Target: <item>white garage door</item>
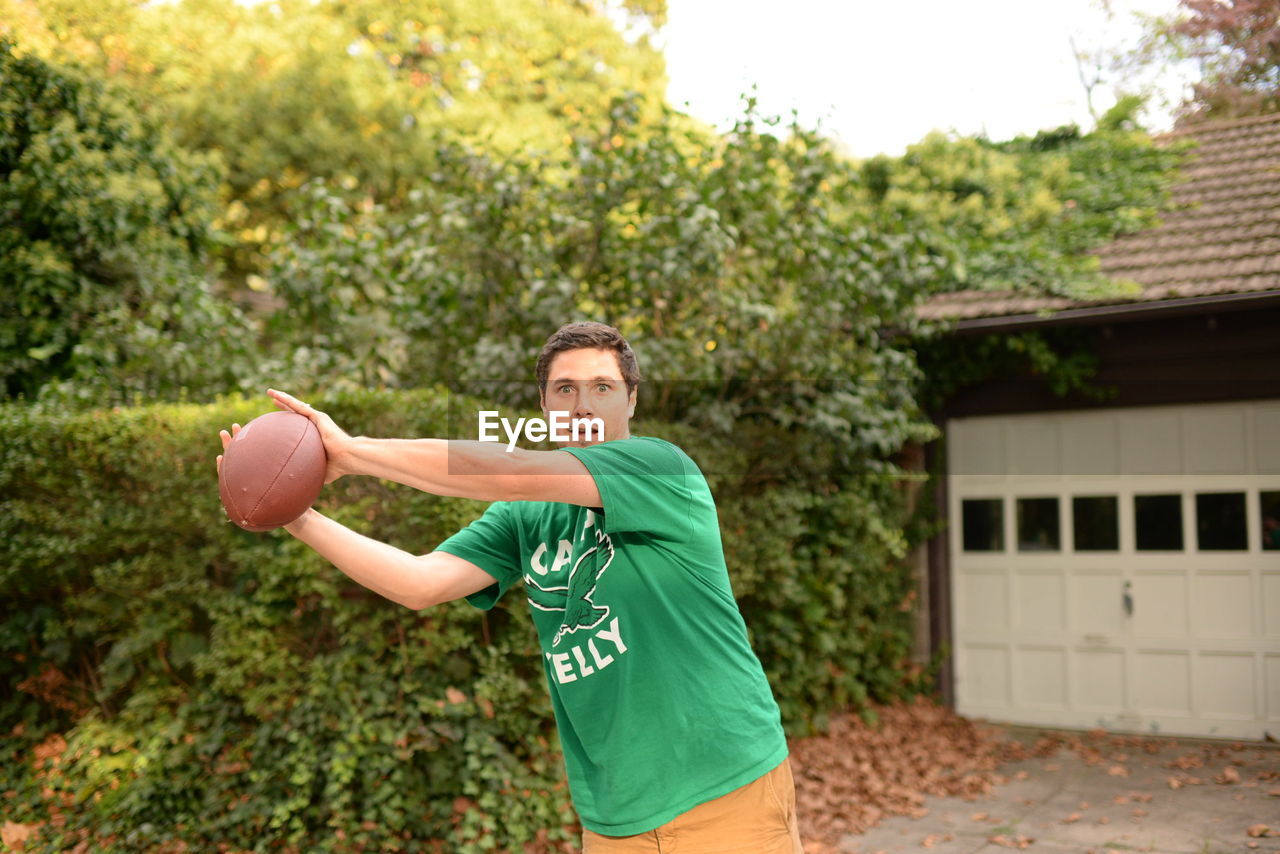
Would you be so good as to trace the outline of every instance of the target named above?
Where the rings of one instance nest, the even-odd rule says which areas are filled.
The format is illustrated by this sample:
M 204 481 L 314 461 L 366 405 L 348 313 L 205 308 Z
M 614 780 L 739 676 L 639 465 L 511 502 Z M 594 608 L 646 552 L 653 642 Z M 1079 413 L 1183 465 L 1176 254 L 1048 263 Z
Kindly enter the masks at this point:
M 950 544 L 957 708 L 963 714 L 1017 723 L 1252 739 L 1280 735 L 1280 400 L 955 419 L 948 424 Z

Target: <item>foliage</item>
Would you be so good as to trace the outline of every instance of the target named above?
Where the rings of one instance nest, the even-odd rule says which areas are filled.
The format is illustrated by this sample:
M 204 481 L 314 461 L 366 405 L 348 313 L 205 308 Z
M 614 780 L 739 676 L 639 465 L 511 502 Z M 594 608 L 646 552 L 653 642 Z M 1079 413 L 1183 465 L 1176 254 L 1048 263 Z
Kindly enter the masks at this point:
M 935 292 L 967 288 L 1097 296 L 1126 288 L 1101 276 L 1090 250 L 1116 236 L 1151 224 L 1168 199 L 1181 149 L 1157 146 L 1133 123 L 1134 101 L 1117 105 L 1091 134 L 1069 127 L 1003 143 L 933 136 L 900 157 L 850 164 L 819 137 L 795 126 L 782 139 L 774 126 L 749 111 L 730 135 L 711 143 L 673 119 L 641 127 L 629 103 L 620 101 L 609 125 L 578 137 L 568 158 L 494 157 L 486 151 L 441 143 L 432 180 L 394 211 L 326 184 L 311 184 L 295 199 L 292 228 L 267 276 L 273 292 L 288 309 L 271 318 L 271 331 L 287 375 L 336 384 L 410 386 L 428 377 L 474 391 L 490 381 L 522 381 L 546 334 L 566 318 L 589 317 L 613 323 L 633 337 L 649 382 L 643 393 L 660 414 L 713 430 L 757 420 L 818 430 L 847 450 L 837 464 L 862 471 L 929 433 L 918 420 L 915 400 L 961 381 L 948 372 L 1007 370 L 994 353 L 931 358 L 930 348 L 948 346 L 915 319 L 913 308 Z M 1079 353 L 1056 358 L 1044 339 L 1030 336 L 1005 352 L 1067 387 L 1081 387 L 1087 368 Z M 932 372 L 920 374 L 915 359 L 923 352 Z
M 307 181 L 318 177 L 345 183 L 390 204 L 429 179 L 432 141 L 438 134 L 475 140 L 492 150 L 563 149 L 568 128 L 604 117 L 613 96 L 640 91 L 654 109 L 666 91 L 663 61 L 646 36 L 630 41 L 615 28 L 609 4 L 563 0 L 376 0 L 369 2 L 290 0 L 256 5 L 217 0 L 146 4 L 114 0 L 90 10 L 82 0 L 47 0 L 34 15 L 23 0 L 0 0 L 0 19 L 11 9 L 15 34 L 33 49 L 73 55 L 143 94 L 186 147 L 219 151 L 227 165 L 226 204 L 220 224 L 236 240 L 232 273 L 261 273 L 263 248 L 272 246 L 283 221 L 283 197 Z M 640 26 L 659 24 L 666 13 L 663 0 L 624 3 L 619 12 Z
M 876 157 L 862 166 L 868 193 L 879 212 L 878 228 L 927 234 L 937 255 L 949 262 L 940 290 L 1005 290 L 1087 297 L 1115 291 L 1115 285 L 1102 277 L 1092 251 L 1118 235 L 1154 225 L 1159 211 L 1167 206 L 1182 148 L 1156 145 L 1134 120 L 1142 102 L 1127 97 L 1105 114 L 1090 134 L 1071 125 L 1002 143 L 976 138 L 949 138 L 936 132 L 898 158 Z
M 487 615 L 460 603 L 415 613 L 364 592 L 310 550 L 283 534 L 247 534 L 224 521 L 212 470 L 217 428 L 261 412 L 262 402 L 225 399 L 211 405 L 164 405 L 71 413 L 14 404 L 0 407 L 0 500 L 0 597 L 10 605 L 0 617 L 0 711 L 6 820 L 43 828 L 25 850 L 65 850 L 83 840 L 95 851 L 162 850 L 182 842 L 192 850 L 423 851 L 556 850 L 575 834 L 536 642 L 521 596 L 509 596 Z M 818 436 L 763 430 L 735 444 L 686 427 L 650 422 L 636 430 L 676 439 L 712 473 L 733 580 L 754 639 L 792 731 L 807 731 L 844 704 L 899 697 L 920 687 L 903 676 L 910 648 L 908 574 L 895 567 L 905 548 L 896 489 L 888 479 L 841 482 L 820 462 L 834 455 Z M 480 511 L 478 503 L 434 497 L 375 480 L 346 478 L 326 489 L 321 509 L 355 529 L 414 552 L 425 552 Z M 450 403 L 441 391 L 333 395 L 314 399 L 347 428 L 370 435 L 441 435 Z
M 1187 118 L 1198 121 L 1264 114 L 1280 110 L 1280 3 L 1272 0 L 1182 0 L 1180 5 L 1190 13 L 1169 27 L 1168 34 L 1201 68 L 1202 79 L 1193 86 L 1193 99 L 1183 108 Z
M 1044 384 L 1055 396 L 1064 397 L 1075 394 L 1102 401 L 1112 394 L 1111 389 L 1093 381 L 1099 366 L 1091 335 L 1078 329 L 1068 328 L 1004 333 L 945 336 L 921 343 L 917 350 L 922 372 L 929 380 L 921 387 L 920 400 L 926 411 L 939 416 L 948 401 L 969 388 L 991 382 L 1005 380 L 1033 380 Z
M 819 431 L 844 451 L 840 464 L 858 469 L 929 432 L 913 416 L 914 366 L 885 330 L 913 326 L 912 307 L 928 294 L 936 272 L 919 236 L 879 233 L 859 200 L 858 172 L 821 138 L 795 126 L 784 140 L 752 112 L 725 139 L 709 143 L 674 115 L 643 128 L 635 102 L 616 102 L 609 125 L 579 136 L 565 159 L 497 158 L 481 150 L 442 144 L 431 181 L 395 211 L 322 184 L 309 185 L 297 199 L 293 228 L 267 276 L 273 293 L 286 308 L 269 321 L 286 375 L 342 384 L 409 387 L 427 378 L 459 384 L 522 381 L 548 333 L 569 318 L 588 317 L 612 323 L 633 339 L 650 384 L 645 392 L 654 412 L 721 432 L 752 418 Z
M 1181 96 L 1171 104 L 1179 125 L 1260 115 L 1280 111 L 1280 4 L 1275 0 L 1180 0 L 1177 10 L 1169 15 L 1143 18 L 1143 36 L 1137 44 L 1109 53 L 1104 62 L 1108 71 L 1126 91 L 1134 92 L 1146 90 L 1158 95 L 1158 88 L 1151 85 L 1152 78 L 1168 83 L 1170 76 L 1183 82 Z
M 243 344 L 245 325 L 235 310 L 210 293 L 203 267 L 218 178 L 215 161 L 180 149 L 160 126 L 142 116 L 128 96 L 74 70 L 15 54 L 12 44 L 0 40 L 0 285 L 7 307 L 0 321 L 0 373 L 5 397 L 56 392 L 106 405 L 134 394 L 174 396 L 184 389 L 200 395 L 228 387 L 245 370 Z
M 926 234 L 935 255 L 947 265 L 936 291 L 970 290 L 1057 295 L 1084 300 L 1121 296 L 1138 290 L 1136 283 L 1113 280 L 1100 273 L 1096 250 L 1116 237 L 1155 225 L 1169 202 L 1187 144 L 1156 144 L 1134 121 L 1142 102 L 1126 97 L 1105 114 L 1090 134 L 1069 126 L 1003 142 L 932 135 L 899 159 L 877 158 L 863 165 L 867 191 L 879 209 L 878 229 Z M 937 413 L 947 399 L 965 388 L 998 377 L 1030 377 L 1044 381 L 1059 396 L 1075 391 L 1096 397 L 1107 393 L 1090 382 L 1097 365 L 1088 340 L 1068 330 L 954 337 L 943 328 L 922 330 L 909 344 L 921 377 L 914 396 L 926 412 Z

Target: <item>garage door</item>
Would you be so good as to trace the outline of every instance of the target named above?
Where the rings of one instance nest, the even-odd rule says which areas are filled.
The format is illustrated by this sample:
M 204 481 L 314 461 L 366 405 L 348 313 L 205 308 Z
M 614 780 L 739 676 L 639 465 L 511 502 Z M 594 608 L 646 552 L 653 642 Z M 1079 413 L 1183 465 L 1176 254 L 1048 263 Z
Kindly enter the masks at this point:
M 949 527 L 957 708 L 962 714 L 1027 724 L 1238 738 L 1280 737 L 1280 401 L 1257 402 L 953 419 L 948 425 Z

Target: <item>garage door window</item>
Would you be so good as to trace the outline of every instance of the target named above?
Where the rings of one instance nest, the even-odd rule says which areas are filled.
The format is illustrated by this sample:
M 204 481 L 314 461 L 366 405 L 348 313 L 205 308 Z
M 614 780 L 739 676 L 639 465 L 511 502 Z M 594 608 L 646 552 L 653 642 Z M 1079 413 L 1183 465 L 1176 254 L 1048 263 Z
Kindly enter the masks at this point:
M 1179 494 L 1161 495 L 1134 495 L 1134 516 L 1136 549 L 1140 551 L 1182 551 L 1184 542 L 1181 498 Z
M 1017 498 L 1017 507 L 1018 551 L 1058 551 L 1060 546 L 1059 501 L 1055 496 L 1045 498 Z
M 1262 529 L 1263 539 L 1262 546 L 1264 550 L 1280 550 L 1280 491 L 1262 491 L 1260 495 L 1260 517 L 1262 521 Z
M 1245 494 L 1241 492 L 1231 493 L 1196 493 L 1197 545 L 1200 550 L 1229 551 L 1247 551 L 1248 543 Z
M 1003 499 L 994 499 L 965 499 L 962 503 L 963 550 L 976 552 L 1004 551 Z
M 1118 501 L 1117 496 L 1077 496 L 1072 499 L 1073 529 L 1073 546 L 1076 551 L 1117 551 L 1119 546 Z

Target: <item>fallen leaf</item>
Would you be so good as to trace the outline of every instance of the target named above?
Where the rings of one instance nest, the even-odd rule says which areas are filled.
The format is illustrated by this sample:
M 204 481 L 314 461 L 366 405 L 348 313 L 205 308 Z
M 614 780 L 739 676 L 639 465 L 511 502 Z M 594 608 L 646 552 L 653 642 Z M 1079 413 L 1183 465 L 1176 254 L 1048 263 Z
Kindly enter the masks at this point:
M 988 819 L 988 814 L 984 812 L 980 812 L 971 814 L 971 821 L 984 821 Z
M 1246 843 L 1246 847 L 1252 849 L 1257 849 L 1259 846 L 1261 844 L 1255 841 L 1251 841 Z
M 1082 814 L 1078 812 L 1072 813 L 1062 820 L 1062 824 L 1069 824 L 1074 823 L 1078 821 L 1082 818 Z
M 1127 777 L 1131 774 L 1127 766 L 1115 765 L 1108 768 L 1108 773 L 1110 776 Z
M 1235 767 L 1226 766 L 1220 774 L 1214 776 L 1214 782 L 1221 785 L 1226 785 L 1235 784 L 1240 782 L 1240 776 Z
M 446 689 L 446 698 L 449 703 L 456 705 L 464 703 L 468 700 L 467 695 L 454 687 L 451 686 Z
M 1011 838 L 1005 835 L 1002 834 L 989 837 L 988 841 L 994 844 L 1013 849 L 1025 849 L 1035 842 L 1034 838 L 1021 835 Z
M 1109 824 L 1110 818 L 1106 816 L 1102 816 L 1097 819 L 1097 824 Z
M 1117 805 L 1121 805 L 1125 804 L 1129 802 L 1128 796 L 1121 794 L 1119 794 L 1113 797 L 1113 803 Z
M 1137 818 L 1141 818 L 1148 815 L 1148 811 L 1142 808 L 1136 808 L 1132 811 L 1131 815 Z
M 1258 823 L 1247 828 L 1247 836 L 1254 838 L 1260 838 L 1270 836 L 1270 829 L 1268 825 L 1262 823 Z
M 0 831 L 0 840 L 6 846 L 15 850 L 21 850 L 25 843 L 39 828 L 39 824 L 28 824 L 18 823 L 6 820 Z

